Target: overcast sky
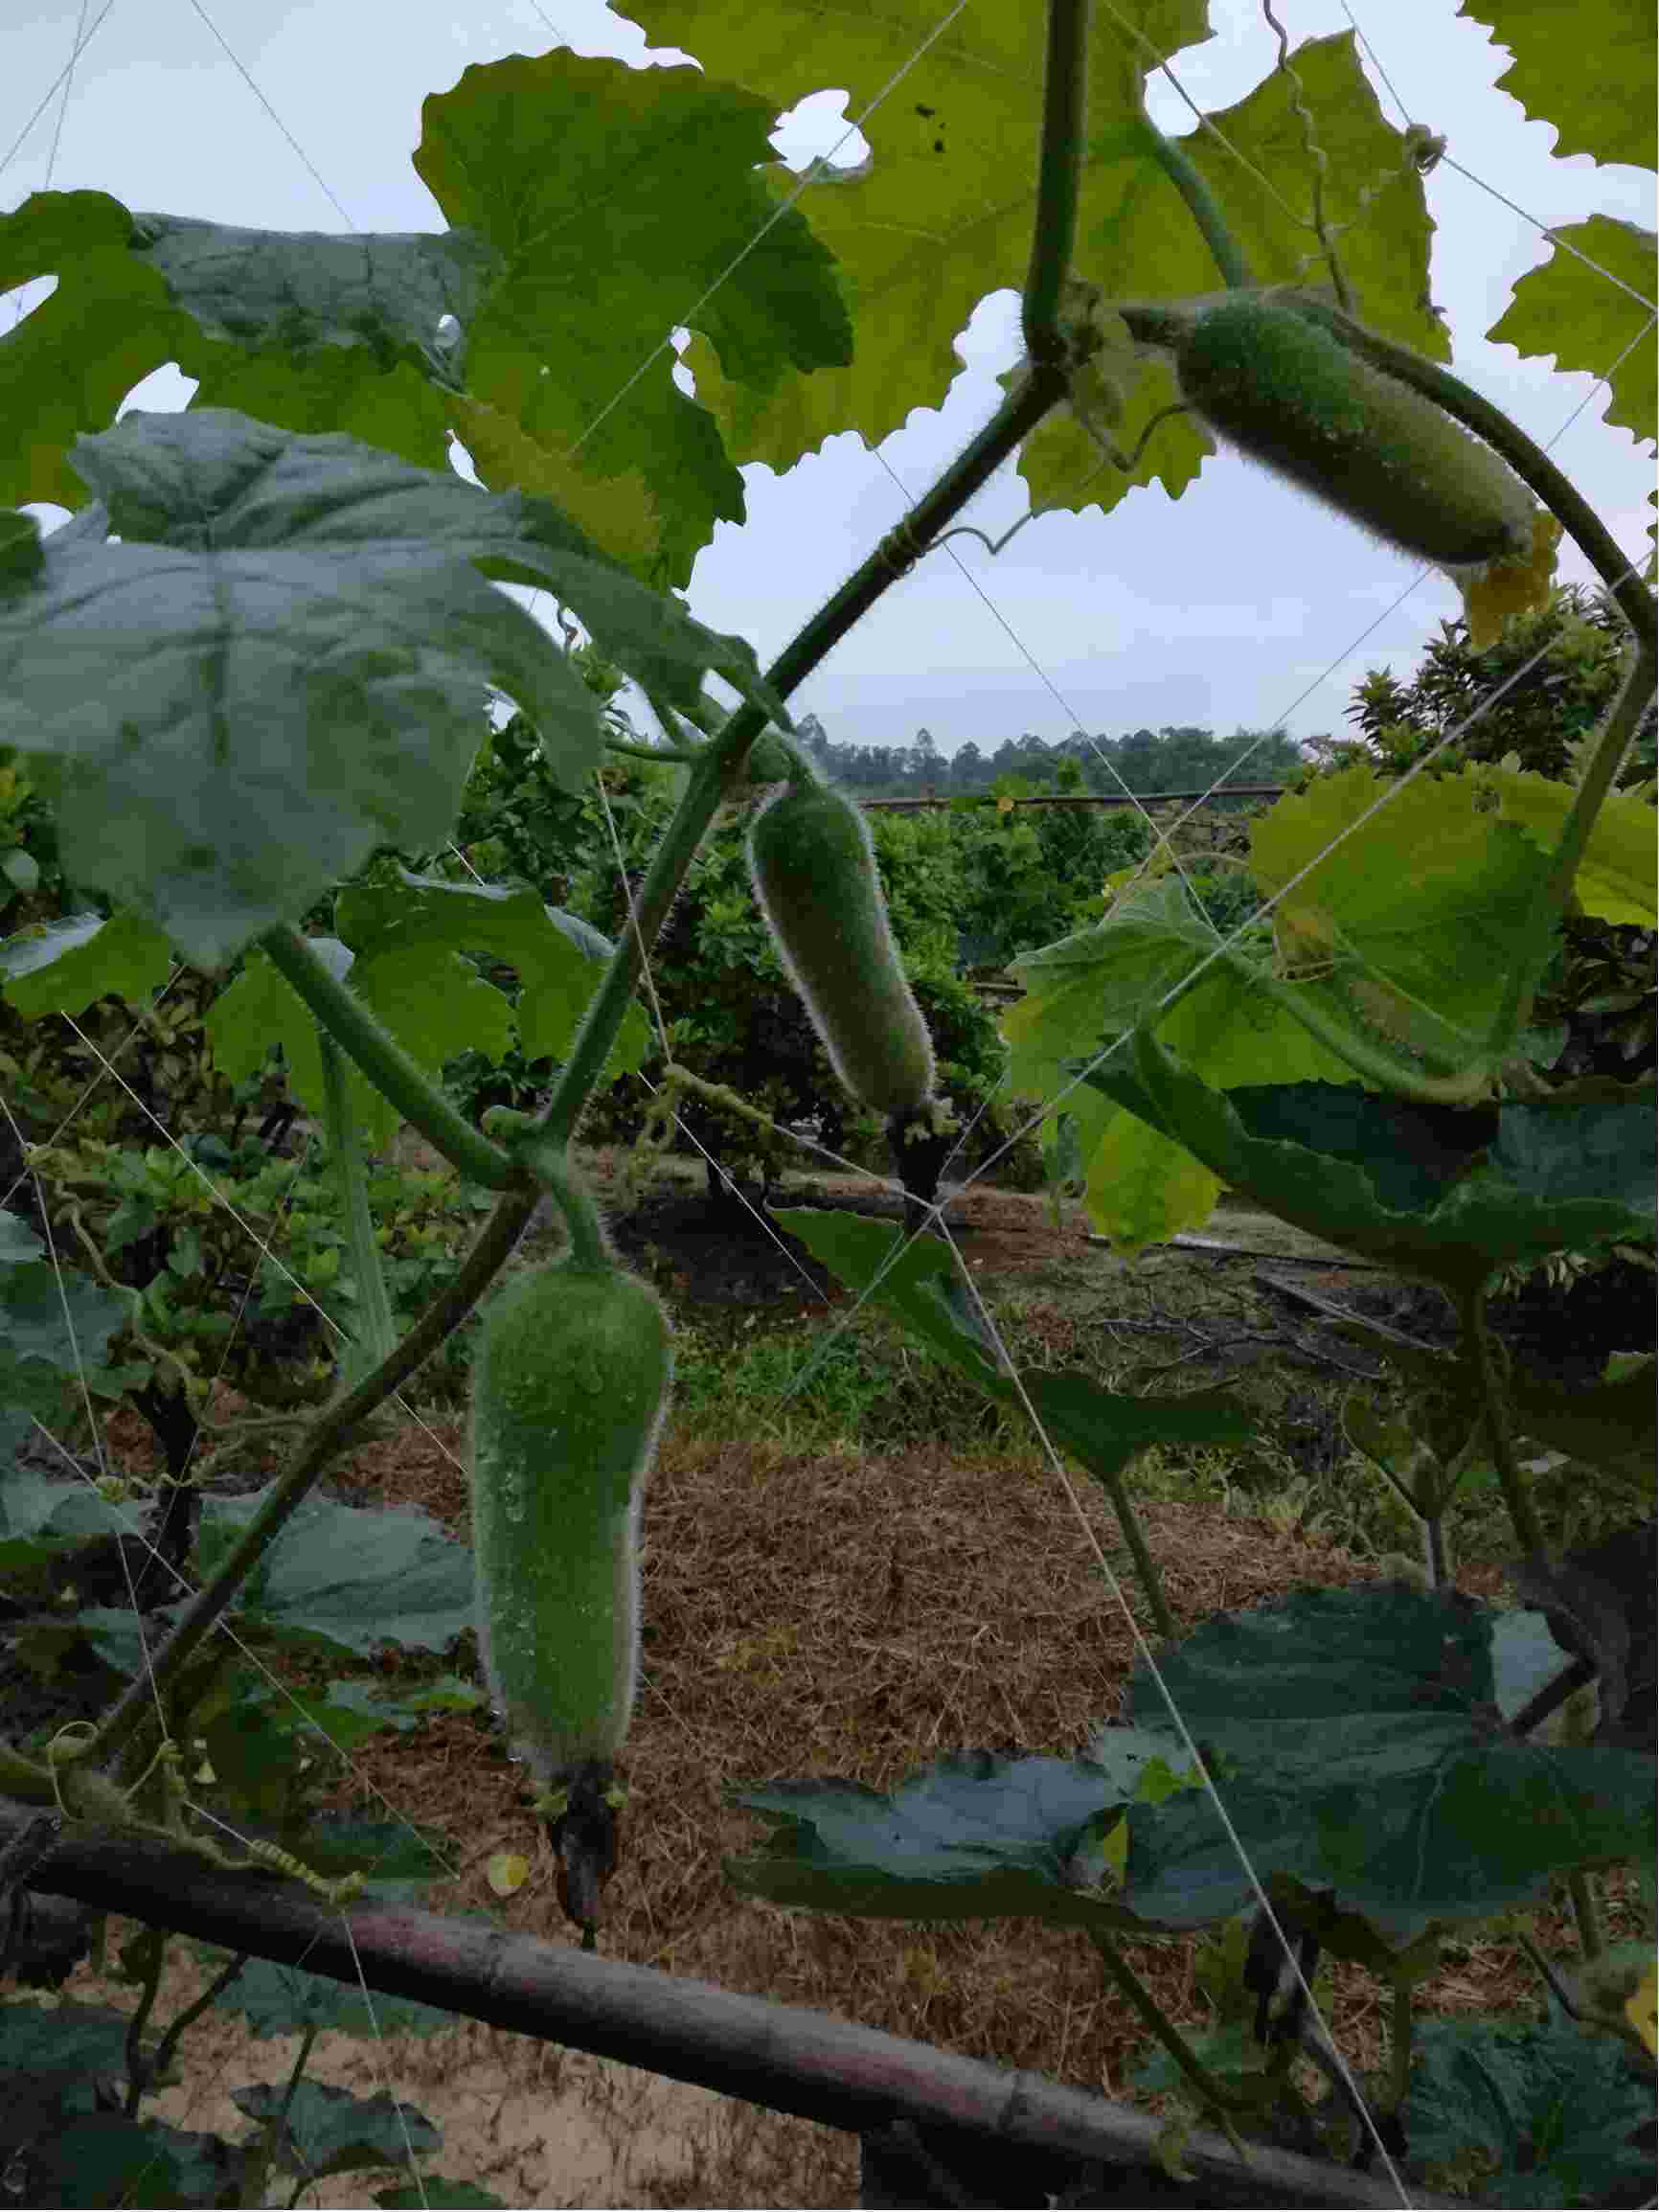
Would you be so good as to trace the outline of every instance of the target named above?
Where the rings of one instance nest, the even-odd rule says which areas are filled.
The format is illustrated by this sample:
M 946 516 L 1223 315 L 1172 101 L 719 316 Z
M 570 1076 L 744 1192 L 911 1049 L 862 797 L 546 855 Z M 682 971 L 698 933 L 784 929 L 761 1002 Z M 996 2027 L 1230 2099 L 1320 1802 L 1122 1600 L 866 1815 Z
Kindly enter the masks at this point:
M 963 741 L 1197 722 L 1224 733 L 1282 724 L 1298 736 L 1343 729 L 1353 684 L 1374 665 L 1407 675 L 1459 598 L 1448 581 L 1387 551 L 1263 473 L 1218 455 L 1178 504 L 1157 487 L 1135 490 L 1114 514 L 1053 515 L 1033 524 L 997 559 L 961 538 L 912 572 L 793 698 L 836 739 L 906 743 L 924 723 L 947 751 Z M 0 113 L 0 204 L 11 208 L 37 189 L 102 189 L 135 208 L 285 230 L 363 230 L 440 229 L 441 214 L 410 164 L 424 95 L 450 87 L 466 65 L 559 44 L 644 62 L 644 34 L 594 0 L 469 0 L 465 22 L 426 0 L 9 0 Z M 1602 423 L 1605 388 L 1484 342 L 1518 278 L 1549 255 L 1538 226 L 1606 212 L 1654 225 L 1653 178 L 1643 171 L 1551 158 L 1555 133 L 1492 87 L 1510 57 L 1447 0 L 1352 0 L 1386 115 L 1448 134 L 1450 156 L 1426 181 L 1436 236 L 1431 293 L 1448 314 L 1458 371 L 1551 448 L 1634 559 L 1644 559 L 1652 459 L 1630 436 Z M 747 523 L 719 527 L 690 585 L 691 610 L 709 625 L 747 636 L 765 664 L 992 411 L 1016 351 L 1017 296 L 991 295 L 957 342 L 965 364 L 942 411 L 918 410 L 877 455 L 844 435 L 782 477 L 746 467 Z M 1256 0 L 1210 0 L 1216 38 L 1173 59 L 1176 75 L 1205 110 L 1239 101 L 1271 67 L 1276 46 Z M 830 86 L 793 116 L 777 143 L 793 163 L 829 152 L 846 127 L 843 99 Z M 967 517 L 994 536 L 1026 511 L 1026 490 L 1010 466 L 980 496 Z M 1348 28 L 1342 0 L 1288 0 L 1281 12 L 1294 42 Z M 193 387 L 170 368 L 139 385 L 128 405 L 182 406 Z M 98 26 L 69 87 L 29 121 L 71 55 L 81 18 Z M 1174 90 L 1153 80 L 1153 120 L 1179 135 L 1192 122 Z M 43 295 L 39 285 L 4 303 L 4 328 Z M 856 135 L 834 158 L 862 158 Z M 1589 573 L 1569 551 L 1561 574 Z

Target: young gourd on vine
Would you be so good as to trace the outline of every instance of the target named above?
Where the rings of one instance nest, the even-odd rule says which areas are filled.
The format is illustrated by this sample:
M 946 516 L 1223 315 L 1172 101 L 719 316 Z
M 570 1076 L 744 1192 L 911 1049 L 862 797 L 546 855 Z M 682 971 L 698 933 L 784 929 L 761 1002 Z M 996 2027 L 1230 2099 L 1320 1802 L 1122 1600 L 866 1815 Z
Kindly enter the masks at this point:
M 1239 292 L 1199 315 L 1175 350 L 1176 374 L 1183 399 L 1214 432 L 1248 457 L 1293 481 L 1384 541 L 1455 572 L 1525 558 L 1532 545 L 1535 501 L 1497 453 L 1451 421 L 1431 399 L 1362 360 L 1320 318 L 1316 302 L 1288 293 L 1274 298 Z
M 757 813 L 748 836 L 752 882 L 781 960 L 802 998 L 839 1080 L 856 1102 L 884 1116 L 913 1213 L 936 1195 L 938 1174 L 951 1143 L 949 1116 L 934 1096 L 935 1063 L 927 1028 L 901 967 L 891 931 L 868 826 L 856 805 L 816 780 L 807 763 L 790 756 L 791 780 Z
M 550 1179 L 573 1234 L 568 1253 L 515 1278 L 487 1307 L 475 1356 L 469 1451 L 480 1649 L 491 1700 L 537 1787 L 536 1804 L 557 1856 L 559 1903 L 593 1950 L 600 1896 L 617 1862 L 620 1811 L 626 1798 L 615 1769 L 632 1716 L 640 1669 L 640 1530 L 645 1482 L 668 1407 L 672 1365 L 670 1332 L 662 1305 L 648 1285 L 613 1262 L 592 1205 L 560 1163 Z M 497 1109 L 489 1120 L 501 1130 L 524 1120 Z

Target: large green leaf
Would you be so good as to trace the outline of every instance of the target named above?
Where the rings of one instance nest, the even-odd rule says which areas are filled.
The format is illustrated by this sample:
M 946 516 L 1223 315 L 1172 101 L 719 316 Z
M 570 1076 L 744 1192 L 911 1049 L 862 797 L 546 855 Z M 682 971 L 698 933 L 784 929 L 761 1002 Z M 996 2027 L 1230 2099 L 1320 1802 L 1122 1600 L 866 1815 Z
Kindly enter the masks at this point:
M 492 276 L 465 332 L 466 388 L 551 453 L 580 445 L 579 467 L 600 479 L 642 471 L 663 518 L 659 579 L 683 585 L 717 520 L 742 521 L 742 484 L 707 408 L 676 388 L 667 331 L 683 321 L 701 333 L 733 382 L 766 395 L 784 379 L 849 361 L 852 331 L 828 250 L 814 239 L 802 211 L 780 212 L 781 192 L 793 184 L 769 144 L 777 109 L 755 92 L 691 68 L 634 69 L 615 59 L 557 51 L 468 67 L 451 91 L 426 99 L 415 167 L 447 217 L 489 242 Z
M 961 368 L 952 342 L 988 292 L 1024 285 L 1034 204 L 1046 14 L 1042 0 L 969 0 L 940 36 L 931 0 L 898 0 L 877 11 L 830 10 L 796 0 L 759 12 L 738 0 L 630 0 L 628 11 L 654 42 L 694 54 L 708 70 L 756 88 L 781 110 L 828 86 L 842 88 L 855 116 L 903 70 L 902 89 L 868 117 L 869 165 L 855 172 L 821 174 L 803 201 L 815 234 L 834 252 L 855 322 L 852 366 L 784 378 L 771 393 L 736 388 L 707 345 L 693 341 L 685 357 L 736 458 L 784 469 L 832 434 L 852 429 L 875 446 L 918 405 L 939 405 Z M 1226 145 L 1200 127 L 1181 144 L 1218 199 L 1261 283 L 1303 280 L 1319 245 L 1310 221 L 1312 173 L 1298 100 L 1329 162 L 1323 191 L 1367 322 L 1441 357 L 1447 342 L 1425 305 L 1430 229 L 1420 178 L 1382 115 L 1348 33 L 1297 47 L 1298 85 L 1275 73 L 1235 107 L 1209 118 Z M 1132 0 L 1092 16 L 1087 70 L 1087 136 L 1079 181 L 1075 274 L 1110 299 L 1162 300 L 1216 290 L 1220 278 L 1184 202 L 1154 156 L 1140 111 L 1143 83 L 1163 57 L 1204 41 L 1209 26 L 1201 0 Z M 1112 506 L 1127 488 L 1079 430 L 1039 434 L 1029 467 L 1034 499 Z M 1183 490 L 1210 444 L 1188 417 L 1161 426 L 1134 481 L 1159 476 L 1171 495 Z M 1148 363 L 1125 409 L 1127 430 L 1170 396 L 1164 364 Z
M 366 2169 L 400 2168 L 413 2156 L 434 2154 L 443 2147 L 442 2131 L 411 2105 L 395 2100 L 384 2088 L 365 2099 L 343 2087 L 303 2079 L 297 2083 L 255 2084 L 229 2092 L 238 2109 L 263 2128 L 279 2123 L 272 2137 L 281 2163 L 308 2179 Z
M 1659 167 L 1659 136 L 1655 130 L 1656 77 L 1652 13 L 1643 0 L 1583 0 L 1567 12 L 1547 0 L 1463 0 L 1459 11 L 1487 26 L 1516 59 L 1496 84 L 1534 118 L 1556 126 L 1555 159 L 1588 153 L 1597 163 Z
M 1163 1032 L 1208 1081 L 1223 1086 L 1298 1080 L 1353 1081 L 1352 1072 L 1254 983 L 1247 960 L 1263 956 L 1259 944 L 1236 960 L 1216 961 L 1217 936 L 1194 909 L 1178 876 L 1147 880 L 1118 901 L 1102 923 L 1020 958 L 1011 966 L 1027 995 L 1003 1015 L 1002 1030 L 1012 1050 L 1009 1081 L 1018 1090 L 1053 1101 L 1072 1082 L 1073 1071 L 1115 1044 L 1112 1066 L 1125 1061 L 1131 1029 L 1181 993 L 1162 1016 Z M 1086 1163 L 1085 1198 L 1091 1220 L 1120 1253 L 1128 1254 L 1206 1221 L 1221 1191 L 1221 1178 L 1181 1145 L 1099 1088 L 1067 1089 L 1065 1110 L 1075 1116 L 1079 1153 Z
M 185 341 L 186 321 L 171 305 L 162 273 L 132 253 L 134 218 L 119 201 L 102 193 L 35 194 L 0 217 L 0 291 L 47 276 L 57 279 L 53 294 L 7 332 L 0 350 L 0 415 L 11 430 L 0 452 L 0 499 L 11 505 L 48 501 L 74 510 L 84 502 L 85 488 L 66 458 L 80 433 L 105 428 L 132 387 L 178 353 Z
M 155 923 L 198 967 L 218 968 L 273 923 L 294 917 L 382 844 L 431 851 L 449 833 L 478 742 L 482 690 L 493 682 L 525 704 L 557 781 L 574 791 L 602 756 L 601 706 L 544 630 L 508 595 L 490 587 L 479 568 L 553 586 L 618 662 L 677 693 L 716 664 L 750 696 L 769 700 L 748 648 L 701 630 L 680 607 L 626 579 L 543 502 L 480 492 L 451 470 L 424 471 L 343 437 L 296 438 L 231 413 L 197 410 L 179 415 L 129 415 L 116 429 L 77 444 L 77 465 L 103 500 L 44 543 L 38 573 L 0 594 L 0 702 L 24 755 L 50 756 L 64 871 Z
M 1116 1055 L 1087 1081 L 1194 1152 L 1228 1186 L 1314 1235 L 1456 1290 L 1476 1286 L 1506 1266 L 1620 1238 L 1641 1239 L 1653 1231 L 1654 1124 L 1649 1106 L 1503 1106 L 1459 1111 L 1424 1108 L 1330 1084 L 1255 1086 L 1225 1093 L 1211 1089 L 1155 1038 L 1141 1030 L 1132 1066 Z
M 467 69 L 454 89 L 427 100 L 416 168 L 456 226 L 437 235 L 284 233 L 129 211 L 106 194 L 38 194 L 0 220 L 0 290 L 51 273 L 58 287 L 0 347 L 0 399 L 17 440 L 0 474 L 0 499 L 80 504 L 70 450 L 78 432 L 104 430 L 132 386 L 170 359 L 197 381 L 194 407 L 233 409 L 298 434 L 346 433 L 418 467 L 447 470 L 450 429 L 470 443 L 485 482 L 546 492 L 582 521 L 598 543 L 651 580 L 683 587 L 717 519 L 742 519 L 742 485 L 707 410 L 676 388 L 666 333 L 688 317 L 741 388 L 848 360 L 851 331 L 829 252 L 778 196 L 791 183 L 767 142 L 777 115 L 762 98 L 693 70 L 635 70 L 613 58 L 557 51 Z
M 32 2207 L 119 2208 L 140 2203 L 152 2208 L 191 2208 L 238 2201 L 246 2182 L 246 2154 L 212 2132 L 177 2129 L 152 2116 L 137 2121 L 115 2111 L 100 2110 L 41 2131 L 29 2150 L 24 2170 Z
M 132 1509 L 109 1504 L 93 1485 L 79 1477 L 64 1482 L 16 1468 L 0 1471 L 0 1572 L 16 1573 L 96 1539 L 127 1534 L 135 1523 Z
M 1087 1375 L 1026 1368 L 1004 1374 L 996 1364 L 995 1344 L 966 1287 L 959 1262 L 943 1240 L 925 1234 L 910 1242 L 887 1224 L 818 1209 L 777 1210 L 773 1218 L 845 1283 L 889 1312 L 989 1396 L 1017 1414 L 1029 1401 L 1050 1437 L 1096 1475 L 1116 1476 L 1139 1451 L 1156 1443 L 1242 1443 L 1253 1433 L 1243 1408 L 1219 1392 L 1174 1397 L 1131 1396 L 1108 1391 Z
M 1423 2019 L 1414 2030 L 1410 2090 L 1401 2113 L 1416 2166 L 1425 2161 L 1452 2161 L 1467 2176 L 1471 2152 L 1487 2154 L 1486 2165 L 1470 2185 L 1469 2201 L 1476 2206 L 1553 2208 L 1639 2201 L 1652 2184 L 1652 2078 L 1632 2065 L 1626 2046 L 1610 2037 L 1587 2034 L 1551 2001 L 1548 2019 Z
M 429 1516 L 414 1507 L 359 1509 L 312 1498 L 295 1512 L 239 1591 L 238 1618 L 241 1632 L 259 1631 L 286 1642 L 364 1655 L 387 1643 L 440 1652 L 474 1622 L 475 1605 L 470 1553 L 446 1536 Z M 263 1491 L 239 1497 L 205 1499 L 198 1540 L 197 1576 L 206 1580 L 265 1499 Z
M 1629 1750 L 1519 1744 L 1503 1731 L 1492 1660 L 1493 1612 L 1475 1602 L 1396 1586 L 1304 1589 L 1267 1607 L 1214 1617 L 1158 1662 L 1164 1682 L 1194 1738 L 1236 1765 L 1220 1785 L 1229 1818 L 1260 1879 L 1295 1881 L 1402 1943 L 1435 1925 L 1481 1918 L 1545 1895 L 1553 1877 L 1574 1866 L 1650 1856 L 1654 1845 L 1653 1760 Z M 1210 1797 L 1195 1792 L 1133 1811 L 1125 1904 L 1154 1923 L 1193 1925 L 1247 1907 L 1252 1892 Z M 1167 1699 L 1142 1662 L 1130 1686 L 1130 1718 L 1145 1728 L 1168 1722 Z
M 15 435 L 0 461 L 0 500 L 80 506 L 85 490 L 67 456 L 79 433 L 105 430 L 131 388 L 170 360 L 199 383 L 196 405 L 234 408 L 295 430 L 351 432 L 424 467 L 446 467 L 445 419 L 440 393 L 424 379 L 439 321 L 446 312 L 469 320 L 490 256 L 471 234 L 335 236 L 254 230 L 163 215 L 134 214 L 104 193 L 43 193 L 0 217 L 0 290 L 50 274 L 57 281 L 54 294 L 8 332 L 0 353 L 0 411 Z
M 119 913 L 105 920 L 92 911 L 32 926 L 0 943 L 0 989 L 7 1004 L 27 1020 L 50 1013 L 81 1014 L 100 996 L 114 994 L 142 1006 L 168 981 L 174 966 L 165 934 L 131 913 Z
M 1659 905 L 1654 883 L 1655 838 L 1659 824 L 1652 804 L 1634 792 L 1613 792 L 1602 800 L 1574 878 L 1573 895 L 1583 913 L 1610 923 L 1650 928 L 1659 925 Z M 1496 793 L 1504 819 L 1517 824 L 1539 849 L 1553 854 L 1577 793 L 1574 786 L 1531 772 L 1481 765 L 1463 771 L 1472 787 Z
M 517 1003 L 506 1012 L 525 1058 L 564 1057 L 599 981 L 596 965 L 608 962 L 614 949 L 609 940 L 576 917 L 546 905 L 533 892 L 450 883 L 398 869 L 397 881 L 348 888 L 336 903 L 335 922 L 342 938 L 359 956 L 352 979 L 406 1043 L 417 1021 L 438 1022 L 428 1009 L 428 974 L 437 957 L 460 951 L 488 952 L 515 969 L 521 988 Z M 637 1069 L 652 1047 L 643 1009 L 631 1007 L 605 1070 L 608 1079 Z
M 131 1379 L 128 1372 L 106 1364 L 109 1339 L 131 1320 L 137 1293 L 103 1288 L 77 1268 L 59 1270 L 49 1258 L 0 1266 L 0 1405 L 26 1409 L 53 1427 L 71 1410 L 82 1410 L 81 1384 L 100 1398 L 119 1398 Z
M 1154 1796 L 1182 1786 L 1175 1768 L 1184 1767 L 1175 1739 L 1158 1731 L 1114 1729 L 1104 1732 L 1097 1758 L 1071 1762 L 1038 1756 L 1010 1759 L 980 1751 L 951 1755 L 887 1793 L 846 1782 L 784 1782 L 727 1792 L 731 1802 L 781 1819 L 763 1851 L 725 1862 L 725 1872 L 739 1893 L 784 1905 L 918 1922 L 1032 1915 L 1058 1924 L 1119 1927 L 1128 1924 L 1110 1902 L 1122 1810 L 1140 1791 Z
M 1251 870 L 1264 895 L 1279 897 L 1274 924 L 1278 947 L 1298 992 L 1328 1016 L 1374 1041 L 1378 1031 L 1409 1049 L 1461 1068 L 1477 1056 L 1506 998 L 1507 980 L 1529 939 L 1531 906 L 1550 866 L 1546 849 L 1493 810 L 1479 769 L 1457 776 L 1392 783 L 1362 763 L 1284 797 L 1251 826 Z
M 374 2039 L 390 2034 L 437 2035 L 455 2028 L 456 2015 L 420 2000 L 375 1993 L 371 2002 L 355 1988 L 276 1961 L 253 1958 L 216 2001 L 219 2010 L 239 2015 L 256 2040 L 325 2030 Z
M 1516 281 L 1511 307 L 1486 335 L 1491 342 L 1511 345 L 1525 356 L 1552 355 L 1557 370 L 1585 372 L 1608 379 L 1613 397 L 1603 418 L 1650 445 L 1659 434 L 1659 378 L 1650 337 L 1651 308 L 1648 306 L 1659 285 L 1659 239 L 1653 231 L 1611 216 L 1596 215 L 1579 223 L 1555 226 L 1549 235 L 1554 242 L 1549 260 Z M 1654 43 L 1649 21 L 1646 42 L 1649 76 Z

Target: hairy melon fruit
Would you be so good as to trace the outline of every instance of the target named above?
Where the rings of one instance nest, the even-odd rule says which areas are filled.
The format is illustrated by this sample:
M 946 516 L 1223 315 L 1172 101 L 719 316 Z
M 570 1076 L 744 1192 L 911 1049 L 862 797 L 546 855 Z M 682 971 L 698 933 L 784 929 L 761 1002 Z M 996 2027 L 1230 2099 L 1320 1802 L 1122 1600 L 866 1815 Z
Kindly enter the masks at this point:
M 800 783 L 780 793 L 755 817 L 748 842 L 754 885 L 781 957 L 800 992 L 839 1079 L 860 1103 L 886 1115 L 916 1111 L 931 1095 L 935 1067 L 928 1032 L 903 973 L 891 934 L 868 829 L 857 807 L 823 786 Z
M 636 1692 L 639 1640 L 639 1533 L 644 1482 L 668 1402 L 671 1372 L 670 1334 L 661 1304 L 648 1286 L 624 1270 L 562 1260 L 528 1272 L 507 1286 L 486 1311 L 475 1355 L 471 1429 L 472 1533 L 479 1598 L 479 1636 L 487 1681 L 514 1748 L 543 1787 L 586 1766 L 614 1759 L 626 1734 Z
M 1453 422 L 1430 399 L 1357 358 L 1332 332 L 1285 305 L 1244 296 L 1228 299 L 1199 318 L 1175 351 L 1181 396 L 1216 435 L 1397 547 L 1448 567 L 1476 566 L 1525 554 L 1531 543 L 1533 503 L 1529 492 L 1496 453 Z

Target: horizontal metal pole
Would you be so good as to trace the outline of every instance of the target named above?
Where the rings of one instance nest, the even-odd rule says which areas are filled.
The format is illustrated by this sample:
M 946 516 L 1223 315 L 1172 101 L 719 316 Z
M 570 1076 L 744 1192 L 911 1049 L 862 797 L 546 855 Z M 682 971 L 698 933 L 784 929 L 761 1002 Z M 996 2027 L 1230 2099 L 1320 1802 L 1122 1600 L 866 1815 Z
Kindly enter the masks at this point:
M 1002 2068 L 800 2007 L 778 2003 L 463 1919 L 364 1900 L 341 1914 L 289 1881 L 221 1873 L 191 1855 L 161 1844 L 67 1828 L 29 1886 L 359 1987 L 359 1965 L 370 1988 L 431 2004 L 502 2028 L 566 2044 L 861 2135 L 901 2123 L 958 2132 L 989 2144 L 1130 2169 L 1154 2168 L 1160 2120 L 1031 2072 Z M 1246 2169 L 1222 2136 L 1199 2131 L 1181 2146 L 1192 2188 L 1173 2201 L 1208 2206 L 1398 2206 L 1397 2191 L 1350 2169 L 1252 2145 Z M 0 1851 L 39 1811 L 0 1799 Z M 1454 2201 L 1418 2195 L 1416 2204 L 1452 2212 Z
M 1009 802 L 1013 808 L 1051 807 L 1078 809 L 1153 806 L 1238 798 L 1278 798 L 1286 787 L 1277 785 L 1239 785 L 1187 791 L 1148 793 L 1078 794 L 1041 794 L 1012 799 Z M 849 793 L 862 809 L 901 810 L 943 807 L 962 802 L 977 806 L 998 806 L 1002 803 L 996 794 L 986 792 L 953 793 L 946 791 L 921 797 L 858 799 L 855 793 Z

